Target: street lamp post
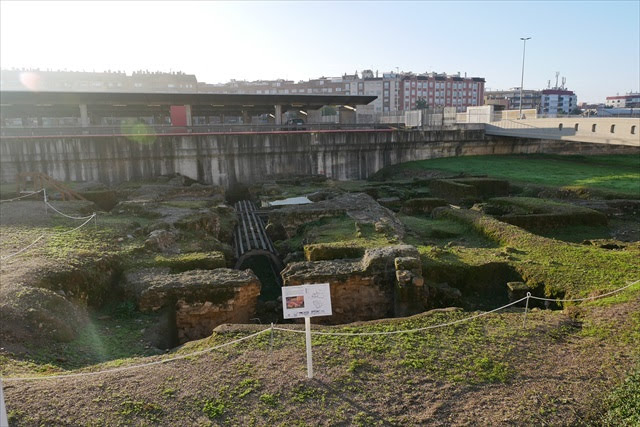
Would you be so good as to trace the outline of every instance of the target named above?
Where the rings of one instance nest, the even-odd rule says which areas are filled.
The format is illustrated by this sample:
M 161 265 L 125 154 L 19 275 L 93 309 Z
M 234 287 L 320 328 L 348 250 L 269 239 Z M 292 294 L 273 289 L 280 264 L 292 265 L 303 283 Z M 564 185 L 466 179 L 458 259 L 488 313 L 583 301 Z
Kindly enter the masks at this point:
M 523 41 L 523 53 L 522 68 L 521 81 L 520 92 L 519 113 L 519 118 L 522 119 L 522 113 L 523 93 L 523 89 L 524 69 L 525 59 L 526 41 L 530 39 L 531 39 L 531 37 L 527 37 L 525 38 L 521 38 L 519 39 Z

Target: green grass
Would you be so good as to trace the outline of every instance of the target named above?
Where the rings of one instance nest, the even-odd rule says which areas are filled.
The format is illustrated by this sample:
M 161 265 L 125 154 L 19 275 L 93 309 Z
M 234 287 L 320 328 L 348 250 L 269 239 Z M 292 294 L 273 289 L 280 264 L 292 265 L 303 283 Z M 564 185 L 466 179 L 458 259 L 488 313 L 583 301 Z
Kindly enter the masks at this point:
M 444 246 L 450 242 L 455 245 L 469 247 L 496 247 L 495 243 L 486 238 L 469 226 L 454 220 L 444 218 L 436 219 L 426 215 L 398 215 L 398 217 L 405 227 L 407 234 L 403 241 L 417 246 L 432 245 Z
M 427 170 L 439 170 L 456 174 L 462 172 L 475 175 L 487 175 L 491 177 L 506 179 L 518 183 L 530 183 L 544 186 L 589 188 L 615 191 L 640 198 L 640 156 L 635 155 L 569 156 L 536 154 L 531 155 L 477 156 L 442 158 L 410 162 L 390 167 L 387 174 L 404 169 Z
M 147 347 L 142 340 L 142 330 L 152 326 L 157 322 L 157 316 L 152 314 L 145 314 L 137 312 L 131 303 L 112 304 L 99 311 L 91 313 L 88 324 L 83 328 L 75 339 L 68 343 L 53 343 L 46 346 L 39 346 L 30 349 L 28 362 L 39 364 L 48 363 L 60 369 L 75 369 L 100 363 L 133 357 L 149 356 L 158 354 L 157 350 Z
M 375 232 L 373 225 L 367 224 L 356 227 L 355 221 L 344 214 L 344 216 L 325 218 L 305 224 L 295 236 L 282 242 L 277 243 L 279 246 L 288 248 L 291 251 L 295 250 L 302 251 L 305 244 L 323 243 L 349 246 L 372 247 L 387 246 L 390 242 L 384 233 L 379 233 Z
M 595 239 L 611 239 L 611 232 L 608 226 L 597 226 L 573 225 L 574 226 L 566 225 L 565 226 L 550 229 L 536 230 L 536 234 L 542 236 L 567 242 L 580 243 L 586 240 Z
M 491 240 L 505 247 L 513 248 L 517 252 L 505 255 L 505 260 L 513 266 L 527 283 L 536 286 L 544 286 L 546 295 L 551 296 L 565 295 L 569 297 L 585 296 L 593 292 L 603 292 L 621 287 L 640 278 L 640 247 L 630 246 L 624 250 L 614 251 L 591 246 L 573 244 L 554 240 L 532 234 L 520 228 L 499 221 L 488 216 L 465 210 L 447 210 L 441 212 L 442 217 L 453 219 L 468 224 Z
M 627 377 L 624 382 L 609 395 L 606 401 L 607 410 L 601 421 L 602 425 L 613 426 L 636 426 L 640 425 L 640 369 Z

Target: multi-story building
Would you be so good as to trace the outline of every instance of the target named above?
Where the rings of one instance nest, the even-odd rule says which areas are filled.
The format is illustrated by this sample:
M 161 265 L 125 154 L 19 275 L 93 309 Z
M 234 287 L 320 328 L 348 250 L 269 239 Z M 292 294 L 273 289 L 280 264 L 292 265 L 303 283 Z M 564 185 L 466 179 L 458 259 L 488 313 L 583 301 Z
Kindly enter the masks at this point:
M 484 89 L 485 79 L 477 77 L 468 78 L 459 76 L 460 74 L 453 75 L 430 73 L 417 75 L 408 73 L 401 76 L 398 91 L 399 97 L 398 104 L 399 110 L 409 110 L 414 109 L 420 104 L 430 107 L 455 107 L 457 111 L 463 111 L 469 106 L 482 106 L 484 101 Z
M 511 110 L 520 109 L 520 87 L 516 87 L 508 90 L 504 90 L 486 91 L 484 97 L 484 105 L 494 105 L 496 110 Z M 522 90 L 522 109 L 539 109 L 541 101 L 541 91 L 535 90 Z
M 3 90 L 21 90 L 28 89 L 49 91 L 118 92 L 166 92 L 240 94 L 257 94 L 370 95 L 378 97 L 371 105 L 375 113 L 393 112 L 399 110 L 410 110 L 420 107 L 455 107 L 459 111 L 463 111 L 466 107 L 483 105 L 484 88 L 485 78 L 469 78 L 453 75 L 430 73 L 421 74 L 384 72 L 380 78 L 378 71 L 365 70 L 359 75 L 357 71 L 353 74 L 345 74 L 339 77 L 324 77 L 296 82 L 285 79 L 249 81 L 232 80 L 223 84 L 210 84 L 197 81 L 196 76 L 179 72 L 169 73 L 138 71 L 128 75 L 123 72 L 81 72 L 25 70 L 2 70 L 0 84 Z
M 35 69 L 29 70 L 0 70 L 0 87 L 4 90 L 22 90 L 26 89 L 48 91 L 99 92 L 141 92 L 192 93 L 197 91 L 197 79 L 194 75 L 177 72 L 170 73 L 141 71 L 133 72 L 130 76 L 120 71 L 95 72 L 55 71 L 42 71 Z
M 560 88 L 553 89 L 547 89 L 542 91 L 541 96 L 540 113 L 552 116 L 559 114 L 570 114 L 577 106 L 577 97 L 573 91 Z
M 627 93 L 626 95 L 620 96 L 619 95 L 606 97 L 606 107 L 623 108 L 640 108 L 640 93 Z

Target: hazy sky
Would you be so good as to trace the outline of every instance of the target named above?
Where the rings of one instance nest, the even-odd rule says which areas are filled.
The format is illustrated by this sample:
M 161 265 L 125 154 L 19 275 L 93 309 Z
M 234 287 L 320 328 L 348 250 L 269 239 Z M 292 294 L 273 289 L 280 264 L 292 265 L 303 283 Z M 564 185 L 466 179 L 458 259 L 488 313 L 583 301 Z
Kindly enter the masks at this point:
M 459 72 L 486 78 L 488 89 L 506 89 L 520 85 L 523 44 L 519 37 L 532 37 L 526 45 L 525 88 L 544 89 L 550 79 L 554 85 L 556 70 L 567 78 L 567 87 L 577 93 L 579 102 L 602 102 L 606 96 L 640 90 L 640 1 L 506 2 L 434 2 L 326 2 L 115 2 L 0 2 L 0 67 L 99 71 L 118 70 L 185 71 L 208 83 L 225 82 L 233 78 L 250 80 L 283 78 L 301 80 L 323 76 L 337 76 L 363 69 L 413 71 Z

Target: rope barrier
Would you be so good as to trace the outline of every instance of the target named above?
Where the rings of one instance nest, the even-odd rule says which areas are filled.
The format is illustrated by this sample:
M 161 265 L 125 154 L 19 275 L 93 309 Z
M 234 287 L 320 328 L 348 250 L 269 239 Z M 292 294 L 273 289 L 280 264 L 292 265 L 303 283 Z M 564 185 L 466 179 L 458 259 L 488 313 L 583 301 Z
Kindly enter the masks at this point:
M 504 309 L 526 300 L 526 305 L 523 322 L 524 328 L 529 304 L 529 299 L 536 299 L 546 301 L 556 301 L 560 302 L 581 301 L 603 298 L 622 291 L 640 282 L 640 279 L 634 282 L 615 290 L 601 295 L 585 298 L 558 300 L 532 296 L 529 292 L 525 297 L 495 309 L 465 318 L 450 322 L 418 328 L 404 330 L 392 331 L 364 332 L 332 332 L 312 331 L 311 335 L 346 336 L 362 336 L 389 335 L 405 333 L 412 333 L 449 326 L 462 323 L 473 320 Z M 305 331 L 279 327 L 273 327 L 274 330 L 304 334 Z
M 14 253 L 1 257 L 0 260 L 4 261 L 18 255 L 23 252 L 35 245 L 35 244 L 43 238 L 46 237 L 46 234 L 41 234 L 37 239 L 27 246 Z
M 43 191 L 45 189 L 40 189 L 40 190 L 32 192 L 31 192 L 28 194 L 11 199 L 8 199 L 0 200 L 0 203 L 16 201 L 24 198 L 30 197 Z
M 150 366 L 163 364 L 196 356 L 203 354 L 244 341 L 269 331 L 271 332 L 270 341 L 270 346 L 273 346 L 273 331 L 277 330 L 286 332 L 301 333 L 307 332 L 287 328 L 277 327 L 272 323 L 270 327 L 266 328 L 242 338 L 202 350 L 166 359 L 146 363 L 91 372 L 86 372 L 45 376 L 29 377 L 8 377 L 0 378 L 0 380 L 8 382 L 13 381 L 29 381 L 91 376 L 118 372 L 142 368 Z M 528 302 L 530 298 L 541 300 L 557 301 L 555 300 L 535 297 L 528 293 L 527 296 L 492 310 L 454 321 L 418 328 L 394 331 L 363 332 L 357 333 L 345 332 L 347 333 L 313 331 L 312 334 L 317 335 L 340 336 L 358 336 L 391 335 L 405 333 L 410 333 L 450 326 L 470 321 L 504 309 L 526 300 L 528 309 Z M 566 300 L 563 301 L 582 301 L 592 299 L 599 299 L 622 291 L 640 282 L 640 279 L 623 287 L 601 295 L 585 298 Z M 89 222 L 93 217 L 92 215 L 83 225 Z M 523 323 L 523 327 L 526 319 L 526 308 Z
M 100 371 L 65 374 L 47 376 L 25 377 L 3 377 L 2 381 L 6 382 L 15 381 L 22 381 L 45 380 L 65 378 L 72 378 L 105 374 L 137 369 L 150 366 L 163 364 L 192 357 L 203 354 L 247 340 L 270 330 L 272 328 L 266 328 L 257 332 L 239 339 L 202 350 L 183 355 L 177 356 L 172 358 L 155 361 L 142 364 L 128 366 L 109 369 Z
M 600 295 L 589 297 L 584 298 L 568 299 L 554 299 L 532 296 L 528 298 L 544 301 L 557 302 L 578 302 L 599 299 L 622 291 L 640 282 L 640 280 L 636 280 L 636 281 L 629 284 L 623 287 L 607 293 Z
M 40 235 L 37 239 L 27 246 L 14 253 L 1 257 L 0 258 L 1 261 L 4 261 L 20 254 L 24 252 L 28 249 L 35 245 L 37 242 L 46 237 L 50 237 L 58 235 L 65 235 L 73 232 L 83 227 L 98 215 L 94 213 L 89 217 L 87 217 L 84 223 L 79 226 L 65 232 L 57 233 L 48 235 L 44 234 Z
M 465 318 L 450 322 L 418 328 L 410 329 L 406 330 L 390 331 L 366 332 L 355 332 L 351 333 L 347 332 L 342 333 L 340 332 L 331 332 L 311 331 L 312 335 L 346 336 L 360 336 L 383 335 L 391 335 L 395 334 L 419 332 L 421 331 L 449 326 L 469 321 L 509 307 L 521 302 L 527 299 L 527 296 L 520 299 L 495 309 Z M 274 329 L 284 331 L 298 333 L 306 333 L 303 331 L 278 327 L 274 327 Z
M 65 217 L 76 220 L 82 220 L 95 216 L 95 213 L 89 216 L 81 217 L 77 217 L 68 215 L 62 212 L 57 209 L 47 201 L 45 201 L 45 204 L 52 209 L 57 213 Z

